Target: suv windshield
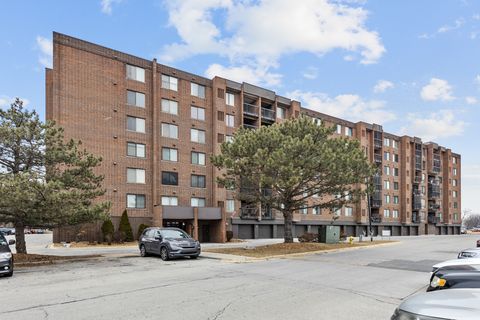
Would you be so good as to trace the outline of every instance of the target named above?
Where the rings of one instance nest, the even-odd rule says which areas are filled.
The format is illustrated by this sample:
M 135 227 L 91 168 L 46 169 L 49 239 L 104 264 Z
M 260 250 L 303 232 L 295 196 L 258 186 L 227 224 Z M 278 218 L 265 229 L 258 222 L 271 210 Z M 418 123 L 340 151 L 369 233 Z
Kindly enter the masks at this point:
M 190 236 L 184 232 L 179 230 L 172 230 L 166 229 L 168 230 L 162 230 L 161 233 L 164 238 L 178 239 L 179 238 L 190 238 Z

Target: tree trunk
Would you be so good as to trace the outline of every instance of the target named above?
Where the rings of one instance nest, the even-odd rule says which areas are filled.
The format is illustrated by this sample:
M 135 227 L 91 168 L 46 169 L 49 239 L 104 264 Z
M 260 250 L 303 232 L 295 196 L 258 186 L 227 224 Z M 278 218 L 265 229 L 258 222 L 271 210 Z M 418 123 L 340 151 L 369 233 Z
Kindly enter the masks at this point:
M 24 225 L 22 223 L 18 223 L 16 224 L 15 225 L 15 230 L 16 244 L 15 242 L 16 248 L 16 252 L 25 254 L 27 253 L 25 237 L 24 229 Z
M 292 231 L 293 227 L 293 211 L 287 211 L 283 213 L 284 217 L 284 242 L 287 243 L 293 243 L 293 235 Z

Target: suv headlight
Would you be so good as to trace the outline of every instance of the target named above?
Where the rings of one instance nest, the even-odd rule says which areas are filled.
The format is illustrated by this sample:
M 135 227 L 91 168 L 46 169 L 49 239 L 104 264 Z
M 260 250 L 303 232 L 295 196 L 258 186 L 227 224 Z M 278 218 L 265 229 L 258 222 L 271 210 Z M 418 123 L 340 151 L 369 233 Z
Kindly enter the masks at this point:
M 436 276 L 434 276 L 430 284 L 430 286 L 434 288 L 441 287 L 445 286 L 446 282 L 446 280 L 438 277 Z
M 12 253 L 8 252 L 4 252 L 6 253 L 0 253 L 0 259 L 10 259 L 12 257 Z
M 391 320 L 437 320 L 440 318 L 437 318 L 426 316 L 415 314 L 401 310 L 402 309 L 397 308 L 391 318 Z

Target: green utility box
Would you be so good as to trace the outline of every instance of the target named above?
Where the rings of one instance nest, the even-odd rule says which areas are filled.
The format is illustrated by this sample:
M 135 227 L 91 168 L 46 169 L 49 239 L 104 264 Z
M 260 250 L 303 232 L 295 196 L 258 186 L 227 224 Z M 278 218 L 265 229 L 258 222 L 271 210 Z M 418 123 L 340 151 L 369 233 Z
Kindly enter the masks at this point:
M 340 237 L 340 228 L 341 227 L 337 226 L 327 225 L 329 226 L 320 226 L 319 231 L 319 241 L 322 243 L 332 244 L 333 243 L 339 243 Z

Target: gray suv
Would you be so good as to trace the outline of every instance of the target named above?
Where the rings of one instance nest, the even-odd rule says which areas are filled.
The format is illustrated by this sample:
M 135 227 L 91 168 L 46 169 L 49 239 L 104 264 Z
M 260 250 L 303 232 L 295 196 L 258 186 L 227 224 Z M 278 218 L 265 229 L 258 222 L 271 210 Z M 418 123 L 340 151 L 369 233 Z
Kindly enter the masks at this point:
M 176 228 L 156 228 L 154 227 L 145 229 L 139 239 L 139 247 L 141 256 L 145 257 L 151 254 L 160 255 L 161 259 L 165 261 L 174 258 L 187 256 L 195 260 L 200 255 L 201 251 L 200 243 L 190 237 L 187 233 L 180 229 Z

